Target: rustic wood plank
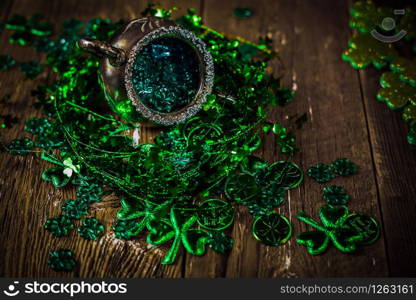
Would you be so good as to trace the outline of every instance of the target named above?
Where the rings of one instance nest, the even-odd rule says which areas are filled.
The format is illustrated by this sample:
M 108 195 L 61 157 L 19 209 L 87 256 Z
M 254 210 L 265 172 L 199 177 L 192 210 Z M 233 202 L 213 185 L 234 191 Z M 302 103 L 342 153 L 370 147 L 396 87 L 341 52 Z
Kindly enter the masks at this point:
M 382 212 L 387 251 L 390 268 L 391 276 L 399 276 L 412 277 L 416 275 L 416 259 L 414 254 L 416 250 L 416 225 L 414 218 L 416 211 L 416 204 L 415 200 L 416 190 L 415 180 L 416 176 L 416 151 L 406 142 L 407 126 L 401 118 L 401 113 L 389 110 L 385 104 L 376 100 L 375 96 L 379 88 L 379 71 L 369 69 L 359 72 L 361 80 L 368 125 L 370 129 L 370 138 L 374 154 L 374 161 L 377 177 L 377 182 Z

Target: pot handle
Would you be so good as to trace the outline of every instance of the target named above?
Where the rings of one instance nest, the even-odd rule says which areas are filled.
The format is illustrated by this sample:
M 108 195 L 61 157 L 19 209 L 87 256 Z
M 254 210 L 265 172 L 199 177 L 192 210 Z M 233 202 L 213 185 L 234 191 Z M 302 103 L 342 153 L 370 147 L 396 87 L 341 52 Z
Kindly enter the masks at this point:
M 126 54 L 122 49 L 118 48 L 112 46 L 106 42 L 101 41 L 89 38 L 82 38 L 77 41 L 78 47 L 88 52 L 101 57 L 105 57 L 109 59 L 111 65 L 118 67 L 122 65 L 126 62 Z

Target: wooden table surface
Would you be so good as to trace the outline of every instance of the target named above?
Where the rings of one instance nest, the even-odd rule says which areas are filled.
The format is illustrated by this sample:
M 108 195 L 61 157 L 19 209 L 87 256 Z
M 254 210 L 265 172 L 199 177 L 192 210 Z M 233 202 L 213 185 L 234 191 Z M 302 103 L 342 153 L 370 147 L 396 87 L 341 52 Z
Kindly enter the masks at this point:
M 204 257 L 195 257 L 182 252 L 174 265 L 163 267 L 160 263 L 166 249 L 146 246 L 142 240 L 125 241 L 115 240 L 110 229 L 118 207 L 118 200 L 108 197 L 91 209 L 92 214 L 107 225 L 106 235 L 96 242 L 86 241 L 74 232 L 67 238 L 55 238 L 42 228 L 46 218 L 60 214 L 60 202 L 76 196 L 73 188 L 57 189 L 40 179 L 40 174 L 49 164 L 31 155 L 24 157 L 0 153 L 0 219 L 1 225 L 0 248 L 0 276 L 61 277 L 316 277 L 348 277 L 416 276 L 416 153 L 405 141 L 407 131 L 399 113 L 393 112 L 374 98 L 378 87 L 378 72 L 374 70 L 356 71 L 340 59 L 352 31 L 348 27 L 348 1 L 318 0 L 247 0 L 235 1 L 213 0 L 170 0 L 160 2 L 166 7 L 179 6 L 178 14 L 193 6 L 203 17 L 206 24 L 219 30 L 255 41 L 261 36 L 267 35 L 273 39 L 273 46 L 278 49 L 285 65 L 285 83 L 297 89 L 296 100 L 285 108 L 273 108 L 271 120 L 286 123 L 289 117 L 307 113 L 308 121 L 296 135 L 301 152 L 294 158 L 304 169 L 319 162 L 328 163 L 340 157 L 348 157 L 360 165 L 359 174 L 348 178 L 337 178 L 330 183 L 344 186 L 351 196 L 350 210 L 366 212 L 382 222 L 382 237 L 377 243 L 354 254 L 344 254 L 332 248 L 321 256 L 312 256 L 292 238 L 286 245 L 278 247 L 267 247 L 255 241 L 250 230 L 252 219 L 244 210 L 238 211 L 232 234 L 236 244 L 229 255 L 221 255 L 209 250 Z M 148 1 L 138 0 L 97 1 L 87 0 L 52 1 L 44 0 L 0 0 L 0 21 L 6 20 L 15 13 L 27 15 L 40 12 L 57 25 L 65 18 L 75 17 L 84 21 L 96 17 L 130 20 L 139 16 Z M 41 115 L 32 105 L 31 88 L 51 78 L 51 73 L 46 72 L 33 81 L 25 80 L 18 70 L 0 73 L 0 97 L 11 93 L 11 102 L 1 105 L 1 112 L 19 117 L 19 123 L 12 128 L 0 131 L 3 143 L 22 135 L 25 118 Z M 322 186 L 307 177 L 303 185 L 289 192 L 289 201 L 278 210 L 293 223 L 295 236 L 308 227 L 296 219 L 296 212 L 301 209 L 314 216 L 321 205 Z M 48 251 L 66 247 L 73 250 L 80 264 L 73 273 L 56 273 L 47 267 Z M 1 54 L 11 54 L 17 61 L 42 60 L 45 56 L 36 53 L 33 49 L 7 44 L 8 32 L 1 35 Z M 267 140 L 261 154 L 270 161 L 279 159 L 272 140 Z M 237 19 L 232 16 L 232 10 L 237 7 L 251 7 L 255 14 L 247 19 Z M 148 130 L 143 134 L 148 141 L 156 132 Z M 271 65 L 278 69 L 280 65 L 276 62 Z

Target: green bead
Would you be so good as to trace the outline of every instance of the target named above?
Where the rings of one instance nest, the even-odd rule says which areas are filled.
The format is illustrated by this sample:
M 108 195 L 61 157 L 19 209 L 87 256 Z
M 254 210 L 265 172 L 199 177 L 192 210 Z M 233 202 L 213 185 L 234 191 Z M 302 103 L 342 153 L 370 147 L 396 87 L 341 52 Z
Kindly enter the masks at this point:
M 72 251 L 64 249 L 62 249 L 55 251 L 51 251 L 49 254 L 50 256 L 48 260 L 48 264 L 50 268 L 56 271 L 72 271 L 76 264 Z
M 59 237 L 64 236 L 68 236 L 73 229 L 74 229 L 74 225 L 72 221 L 69 217 L 62 215 L 52 218 L 47 219 L 43 227 L 53 235 Z
M 243 18 L 248 18 L 252 16 L 253 12 L 251 9 L 247 8 L 235 8 L 233 11 L 233 15 L 238 18 L 245 19 Z
M 219 253 L 220 253 L 224 254 L 228 252 L 232 249 L 234 242 L 232 238 L 221 231 L 215 231 L 209 233 L 209 240 L 208 244 L 210 248 Z
M 332 168 L 335 173 L 336 174 L 340 176 L 349 176 L 357 173 L 358 171 L 358 167 L 355 163 L 350 160 L 346 158 L 341 158 L 337 159 L 331 164 Z
M 24 138 L 12 140 L 8 145 L 7 147 L 8 151 L 12 154 L 19 155 L 27 155 L 31 151 L 33 147 L 33 143 L 29 138 L 25 137 Z
M 66 216 L 72 219 L 80 219 L 83 215 L 87 215 L 88 213 L 88 206 L 85 202 L 78 200 L 73 200 L 69 199 L 64 202 L 62 209 L 64 211 L 65 215 Z
M 16 63 L 12 56 L 6 55 L 0 55 L 0 70 L 5 71 L 6 71 L 13 67 Z
M 96 218 L 87 218 L 82 220 L 82 226 L 78 227 L 78 232 L 82 238 L 84 238 L 90 240 L 96 240 L 103 234 L 104 230 L 104 226 L 101 224 L 99 222 Z
M 151 109 L 163 113 L 169 113 L 177 111 L 183 108 L 192 102 L 199 88 L 200 82 L 198 57 L 190 45 L 179 39 L 170 37 L 161 37 L 151 42 L 143 48 L 137 56 L 133 67 L 132 78 L 134 88 L 142 103 Z
M 323 199 L 328 203 L 332 205 L 344 205 L 349 201 L 350 197 L 344 188 L 339 186 L 330 186 L 328 187 L 324 187 L 323 191 L 324 191 L 323 195 Z
M 37 62 L 33 61 L 27 61 L 29 62 L 24 62 L 20 64 L 20 69 L 26 76 L 26 78 L 31 79 L 33 79 L 37 77 L 43 70 L 42 66 Z
M 320 183 L 325 183 L 331 181 L 335 176 L 332 167 L 321 163 L 319 163 L 313 167 L 309 168 L 307 171 L 308 176 L 309 176 L 315 180 Z
M 266 245 L 271 246 L 276 246 L 281 245 L 287 242 L 290 238 L 292 234 L 292 227 L 290 223 L 284 216 L 274 213 L 270 213 L 270 214 L 262 216 L 257 217 L 253 223 L 252 230 L 253 236 L 259 241 Z
M 25 126 L 25 131 L 30 132 L 28 133 L 34 134 L 36 135 L 46 131 L 50 130 L 52 126 L 48 119 L 44 118 L 39 118 L 35 117 L 27 120 Z

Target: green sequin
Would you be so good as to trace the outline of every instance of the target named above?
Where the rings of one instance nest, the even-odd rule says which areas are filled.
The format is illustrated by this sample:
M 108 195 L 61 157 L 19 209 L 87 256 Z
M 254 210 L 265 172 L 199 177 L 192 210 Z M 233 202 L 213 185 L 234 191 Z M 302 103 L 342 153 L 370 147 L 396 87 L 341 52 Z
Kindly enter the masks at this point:
M 210 248 L 219 253 L 220 253 L 224 254 L 228 252 L 232 249 L 234 242 L 232 238 L 221 231 L 215 231 L 209 233 L 209 240 L 208 244 Z
M 65 213 L 66 216 L 73 219 L 80 219 L 83 215 L 87 215 L 88 213 L 88 206 L 85 202 L 78 200 L 73 200 L 69 199 L 64 202 L 62 209 Z
M 138 235 L 139 224 L 137 221 L 133 220 L 125 220 L 127 221 L 121 220 L 117 220 L 113 225 L 113 230 L 116 238 L 118 239 L 122 239 L 127 240 L 132 238 L 133 237 Z
M 158 112 L 168 113 L 177 111 L 189 104 L 194 98 L 199 87 L 200 82 L 199 75 L 199 63 L 195 51 L 186 43 L 178 38 L 166 37 L 162 37 L 154 40 L 144 47 L 137 56 L 133 67 L 132 76 L 133 85 L 137 94 L 142 102 L 148 107 Z
M 378 99 L 386 103 L 390 109 L 398 109 L 402 108 L 410 102 L 416 104 L 416 87 L 413 87 L 400 79 L 399 75 L 393 72 L 388 72 L 382 74 L 380 81 L 382 88 L 377 95 L 377 99 Z
M 103 193 L 102 189 L 98 184 L 92 183 L 84 182 L 78 187 L 77 192 L 77 198 L 80 200 L 85 202 L 89 204 L 101 201 L 100 199 Z
M 42 66 L 37 62 L 33 61 L 28 61 L 30 62 L 24 62 L 20 64 L 20 69 L 26 76 L 26 78 L 31 79 L 33 79 L 37 77 L 43 70 Z
M 350 160 L 346 158 L 338 158 L 331 164 L 332 170 L 333 168 L 334 173 L 340 176 L 349 176 L 357 173 L 358 171 L 358 167 L 355 163 Z
M 345 205 L 349 201 L 350 197 L 347 193 L 347 192 L 343 187 L 337 186 L 327 186 L 329 187 L 324 187 L 323 192 L 323 199 L 327 202 L 332 205 Z
M 308 169 L 307 172 L 308 176 L 309 176 L 315 180 L 320 183 L 325 183 L 331 181 L 335 176 L 334 172 L 332 167 L 321 163 L 318 163 L 317 165 Z
M 16 63 L 12 56 L 8 55 L 0 55 L 0 70 L 5 71 L 6 71 L 13 67 Z
M 76 266 L 76 262 L 72 251 L 64 249 L 62 249 L 55 251 L 51 251 L 49 254 L 50 256 L 48 260 L 48 264 L 50 268 L 56 271 L 71 271 Z
M 68 236 L 73 229 L 74 229 L 74 225 L 72 221 L 69 217 L 62 215 L 52 218 L 47 219 L 43 227 L 53 235 L 59 237 L 64 236 Z
M 96 240 L 103 234 L 104 230 L 104 226 L 101 224 L 99 222 L 96 218 L 87 218 L 82 220 L 82 226 L 78 227 L 77 230 L 80 236 L 83 238 L 90 240 Z
M 25 137 L 24 138 L 12 140 L 8 145 L 7 147 L 8 151 L 12 154 L 19 155 L 27 155 L 32 150 L 33 146 L 33 142 L 29 138 Z

